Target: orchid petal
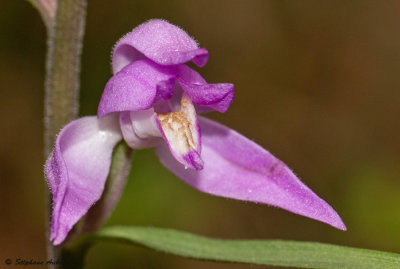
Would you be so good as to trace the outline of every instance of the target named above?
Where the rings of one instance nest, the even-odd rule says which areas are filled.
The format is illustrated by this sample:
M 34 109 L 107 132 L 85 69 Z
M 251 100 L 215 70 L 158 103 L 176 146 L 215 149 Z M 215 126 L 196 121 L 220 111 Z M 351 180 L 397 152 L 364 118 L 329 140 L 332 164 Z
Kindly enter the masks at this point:
M 157 145 L 162 142 L 161 135 L 158 129 L 157 121 L 156 116 L 154 109 L 149 109 L 144 111 L 124 112 L 120 113 L 120 127 L 125 141 L 131 148 L 136 149 L 141 149 L 146 148 L 153 147 Z
M 50 239 L 56 246 L 64 241 L 68 233 L 81 217 L 85 215 L 90 207 L 101 197 L 106 179 L 109 172 L 113 148 L 120 139 L 121 141 L 121 135 L 118 124 L 118 119 L 113 115 L 98 120 L 95 116 L 80 118 L 70 123 L 62 129 L 56 140 L 54 151 L 46 162 L 45 173 L 53 195 L 53 204 L 52 219 Z
M 113 50 L 112 65 L 114 74 L 118 72 L 125 66 L 132 62 L 146 57 L 159 64 L 164 65 L 176 65 L 192 61 L 197 65 L 201 67 L 207 63 L 208 57 L 208 51 L 203 48 L 199 48 L 196 42 L 183 30 L 176 26 L 166 21 L 157 19 L 151 20 L 138 26 L 131 32 L 127 34 L 118 41 Z
M 157 153 L 162 163 L 177 176 L 193 187 L 203 192 L 229 198 L 267 204 L 283 208 L 294 213 L 318 220 L 342 230 L 347 229 L 334 209 L 302 183 L 286 165 L 260 146 L 225 126 L 204 118 L 200 118 L 200 125 L 202 130 L 204 169 L 200 171 L 186 170 L 170 156 L 166 147 L 162 145 L 157 147 Z
M 184 93 L 181 100 L 181 106 L 179 110 L 175 112 L 171 112 L 163 114 L 157 114 L 159 130 L 173 155 L 184 167 L 198 170 L 203 168 L 203 162 L 200 156 L 201 152 L 201 135 L 196 113 L 195 109 L 189 98 Z
M 182 88 L 184 92 L 188 95 L 195 104 L 211 108 L 222 113 L 227 111 L 233 100 L 234 96 L 234 88 L 233 84 L 228 83 L 208 84 L 201 76 L 201 75 L 192 69 L 182 64 L 179 68 L 179 73 L 177 77 L 178 82 Z
M 175 68 L 162 66 L 156 64 L 147 59 L 134 62 L 128 65 L 110 79 L 107 83 L 99 104 L 98 111 L 98 116 L 102 117 L 112 112 L 135 111 L 148 109 L 158 102 L 171 98 L 173 94 L 175 73 Z

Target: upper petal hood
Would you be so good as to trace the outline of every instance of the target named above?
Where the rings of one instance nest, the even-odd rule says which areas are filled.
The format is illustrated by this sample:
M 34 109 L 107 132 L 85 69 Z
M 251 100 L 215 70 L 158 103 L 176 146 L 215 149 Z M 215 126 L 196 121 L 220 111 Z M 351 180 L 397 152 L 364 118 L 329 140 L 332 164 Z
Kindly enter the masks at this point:
M 176 72 L 175 66 L 161 66 L 147 59 L 143 59 L 134 62 L 128 65 L 110 79 L 107 83 L 98 107 L 98 116 L 101 117 L 110 113 L 116 112 L 145 110 L 150 108 L 156 103 L 171 98 L 173 94 Z
M 324 201 L 303 184 L 287 166 L 263 148 L 234 131 L 220 124 L 204 118 L 199 118 L 202 135 L 202 157 L 204 161 L 204 167 L 202 171 L 186 170 L 169 154 L 168 149 L 161 144 L 156 150 L 162 163 L 177 176 L 193 187 L 201 191 L 215 195 L 235 199 L 267 204 L 283 208 L 294 213 L 309 217 L 329 224 L 339 229 L 346 230 L 345 226 L 336 212 Z
M 113 149 L 117 142 L 122 139 L 118 124 L 118 118 L 113 115 L 100 119 L 94 116 L 80 118 L 70 123 L 61 130 L 56 140 L 54 151 L 46 162 L 45 171 L 46 177 L 50 185 L 53 196 L 53 206 L 50 238 L 56 246 L 64 241 L 68 233 L 72 228 L 94 203 L 99 200 L 102 194 L 109 171 Z
M 174 65 L 192 61 L 200 67 L 206 65 L 208 58 L 208 50 L 198 47 L 197 43 L 184 31 L 178 27 L 163 20 L 155 19 L 142 24 L 137 27 L 131 32 L 127 34 L 118 41 L 113 50 L 112 62 L 112 66 L 114 74 L 121 70 L 123 67 L 132 62 L 146 57 L 159 64 L 164 65 Z

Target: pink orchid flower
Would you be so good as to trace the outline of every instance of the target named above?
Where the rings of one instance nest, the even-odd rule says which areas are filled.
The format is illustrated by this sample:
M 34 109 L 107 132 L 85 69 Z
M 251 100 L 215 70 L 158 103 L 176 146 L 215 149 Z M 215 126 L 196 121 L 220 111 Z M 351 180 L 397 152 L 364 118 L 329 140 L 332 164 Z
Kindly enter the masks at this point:
M 204 66 L 208 59 L 208 51 L 201 47 L 183 30 L 163 20 L 151 20 L 139 26 L 119 40 L 114 48 L 112 58 L 113 76 L 107 83 L 98 108 L 98 115 L 80 118 L 70 123 L 62 129 L 56 140 L 54 150 L 46 164 L 45 172 L 53 195 L 53 207 L 50 239 L 56 245 L 62 243 L 71 229 L 101 197 L 109 171 L 114 146 L 122 139 L 133 149 L 154 147 L 162 164 L 179 178 L 197 190 L 214 195 L 235 199 L 271 205 L 329 224 L 339 229 L 346 230 L 345 226 L 336 212 L 297 178 L 295 174 L 281 161 L 257 144 L 227 127 L 208 119 L 198 116 L 197 112 L 205 112 L 213 110 L 225 112 L 232 102 L 234 95 L 234 86 L 228 83 L 209 84 L 195 71 L 184 64 L 190 61 L 200 67 Z

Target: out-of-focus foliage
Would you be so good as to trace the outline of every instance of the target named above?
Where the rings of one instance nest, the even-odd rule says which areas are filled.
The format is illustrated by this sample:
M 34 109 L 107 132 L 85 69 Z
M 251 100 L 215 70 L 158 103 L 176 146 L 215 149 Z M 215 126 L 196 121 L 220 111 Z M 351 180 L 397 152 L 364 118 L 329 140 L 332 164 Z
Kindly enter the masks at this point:
M 210 62 L 200 73 L 210 82 L 233 82 L 236 87 L 236 100 L 225 115 L 214 113 L 209 116 L 241 132 L 266 148 L 283 160 L 319 195 L 331 204 L 343 218 L 348 228 L 347 232 L 338 231 L 327 225 L 274 208 L 212 197 L 195 191 L 177 179 L 161 166 L 151 150 L 135 151 L 132 171 L 120 203 L 107 224 L 142 225 L 166 227 L 222 238 L 265 238 L 315 241 L 400 252 L 400 199 L 398 194 L 400 189 L 400 144 L 399 139 L 400 89 L 400 4 L 394 1 L 380 2 L 367 0 L 345 1 L 302 1 L 262 0 L 242 1 L 238 0 L 204 1 L 188 0 L 162 1 L 99 0 L 89 1 L 87 27 L 83 52 L 81 95 L 81 115 L 94 114 L 104 86 L 111 74 L 110 53 L 112 46 L 120 36 L 149 18 L 164 18 L 184 28 L 210 51 Z M 9 258 L 45 260 L 43 168 L 42 137 L 44 61 L 45 53 L 45 28 L 35 10 L 26 1 L 4 1 L 0 16 L 0 109 L 1 113 L 0 172 L 2 194 L 0 198 L 0 263 Z M 88 268 L 205 268 L 251 268 L 247 265 L 215 264 L 183 259 L 144 249 L 104 243 L 95 247 L 88 255 Z

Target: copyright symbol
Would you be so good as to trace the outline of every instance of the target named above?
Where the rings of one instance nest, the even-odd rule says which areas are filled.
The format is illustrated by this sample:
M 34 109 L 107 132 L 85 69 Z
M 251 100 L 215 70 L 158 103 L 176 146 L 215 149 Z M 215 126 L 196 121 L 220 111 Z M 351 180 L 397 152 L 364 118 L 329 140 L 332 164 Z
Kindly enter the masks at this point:
M 12 260 L 10 259 L 6 259 L 5 262 L 5 264 L 10 265 L 12 262 Z

